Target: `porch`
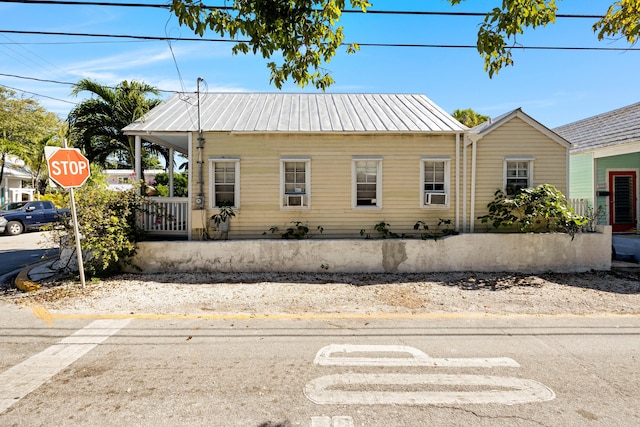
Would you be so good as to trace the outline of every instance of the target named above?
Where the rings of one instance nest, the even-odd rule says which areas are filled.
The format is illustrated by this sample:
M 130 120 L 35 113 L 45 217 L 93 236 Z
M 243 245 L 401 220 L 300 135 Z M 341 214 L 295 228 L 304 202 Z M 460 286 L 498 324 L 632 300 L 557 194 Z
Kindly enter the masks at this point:
M 189 199 L 185 197 L 154 197 L 148 199 L 142 208 L 139 220 L 139 227 L 145 231 L 152 240 L 157 237 L 161 237 L 171 239 L 184 239 L 188 238 L 189 232 Z

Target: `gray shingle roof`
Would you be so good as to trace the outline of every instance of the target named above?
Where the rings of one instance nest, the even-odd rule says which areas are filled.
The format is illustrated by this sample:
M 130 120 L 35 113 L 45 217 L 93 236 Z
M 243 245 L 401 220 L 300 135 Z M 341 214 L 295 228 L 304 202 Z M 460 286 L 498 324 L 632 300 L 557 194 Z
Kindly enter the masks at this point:
M 254 132 L 461 132 L 467 129 L 424 95 L 406 94 L 307 94 L 285 93 L 201 93 L 200 98 L 201 126 L 203 131 Z M 197 98 L 196 93 L 181 93 L 172 96 L 142 118 L 123 129 L 128 134 L 140 134 L 156 132 L 179 132 L 196 131 L 198 127 Z
M 625 107 L 584 119 L 565 125 L 555 128 L 554 131 L 569 141 L 574 144 L 573 152 L 600 148 L 620 144 L 640 141 L 640 103 L 636 103 Z

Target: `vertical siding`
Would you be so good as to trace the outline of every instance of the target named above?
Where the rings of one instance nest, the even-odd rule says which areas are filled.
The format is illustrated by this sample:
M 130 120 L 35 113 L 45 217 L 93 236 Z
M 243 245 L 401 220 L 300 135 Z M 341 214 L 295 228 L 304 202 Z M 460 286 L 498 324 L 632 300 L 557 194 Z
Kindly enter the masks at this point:
M 487 213 L 487 204 L 493 200 L 495 191 L 503 188 L 503 162 L 506 157 L 534 157 L 533 168 L 533 187 L 543 184 L 552 184 L 565 195 L 567 191 L 567 171 L 568 149 L 541 133 L 519 118 L 514 118 L 485 136 L 477 144 L 475 218 L 470 218 L 474 222 L 476 231 L 483 231 L 487 229 L 487 224 L 483 224 L 476 218 Z M 471 147 L 468 147 L 468 160 L 471 161 Z M 469 178 L 471 181 L 471 165 L 469 165 Z
M 594 174 L 593 153 L 581 153 L 581 154 L 570 155 L 570 186 L 569 197 L 576 199 L 588 199 L 590 206 L 593 206 L 594 188 Z
M 358 237 L 361 229 L 369 229 L 383 220 L 389 223 L 391 231 L 398 233 L 413 233 L 413 226 L 419 219 L 435 226 L 439 218 L 455 220 L 455 135 L 440 136 L 385 134 L 252 134 L 206 133 L 203 153 L 206 206 L 210 205 L 209 184 L 209 158 L 223 156 L 240 157 L 240 208 L 231 222 L 230 238 L 257 238 L 274 225 L 283 231 L 293 221 L 304 221 L 314 230 L 319 225 L 324 228 L 323 237 Z M 290 156 L 307 157 L 311 159 L 311 208 L 307 210 L 280 210 L 280 158 Z M 420 208 L 420 159 L 426 156 L 451 157 L 451 191 L 449 209 L 428 210 Z M 352 209 L 352 156 L 374 156 L 382 158 L 382 209 Z M 198 192 L 197 163 L 194 168 L 194 195 Z M 217 210 L 207 209 L 206 216 L 210 217 Z

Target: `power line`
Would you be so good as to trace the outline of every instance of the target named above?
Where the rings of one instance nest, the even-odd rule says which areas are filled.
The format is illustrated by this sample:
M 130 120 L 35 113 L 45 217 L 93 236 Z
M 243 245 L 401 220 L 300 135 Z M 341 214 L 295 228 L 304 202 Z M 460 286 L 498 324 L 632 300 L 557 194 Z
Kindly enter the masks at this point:
M 44 79 L 32 77 L 16 75 L 14 74 L 0 73 L 0 76 L 34 81 L 46 83 L 50 83 L 71 86 L 75 85 L 76 83 L 60 81 L 48 79 Z M 159 92 L 170 93 L 182 93 L 179 91 L 158 89 Z M 104 86 L 111 89 L 116 89 L 116 87 L 110 86 Z M 27 91 L 22 91 L 25 92 Z
M 242 42 L 248 43 L 250 40 L 234 40 L 228 39 L 190 38 L 159 36 L 129 35 L 117 34 L 79 33 L 62 32 L 40 31 L 6 30 L 0 29 L 0 33 L 35 35 L 67 36 L 76 37 L 93 37 L 108 38 L 131 39 L 151 41 L 184 41 L 207 42 L 237 43 Z M 583 47 L 561 46 L 533 46 L 515 45 L 510 48 L 517 49 L 548 50 L 571 50 L 594 51 L 639 51 L 640 48 L 626 47 Z M 478 49 L 476 45 L 423 44 L 397 43 L 368 43 L 356 43 L 360 46 L 373 47 L 430 48 Z
M 0 3 L 42 4 L 45 5 L 70 5 L 93 6 L 123 7 L 140 8 L 153 8 L 169 10 L 171 6 L 167 4 L 139 3 L 125 3 L 101 1 L 78 1 L 56 0 L 0 0 Z M 482 17 L 486 16 L 487 12 L 456 12 L 450 11 L 446 12 L 442 11 L 410 11 L 388 10 L 379 10 L 369 9 L 365 12 L 359 9 L 342 9 L 342 13 L 370 15 L 378 14 L 389 15 L 407 15 L 440 16 L 457 16 Z M 559 18 L 572 18 L 601 19 L 604 15 L 570 14 L 555 14 Z M 235 10 L 230 6 L 209 6 L 203 5 L 202 8 L 206 10 Z
M 9 89 L 16 91 L 25 93 L 40 97 L 47 98 L 53 100 L 71 104 L 73 105 L 77 105 L 77 103 L 75 102 L 70 101 L 45 95 L 36 93 L 13 87 L 2 84 L 0 84 L 0 86 Z

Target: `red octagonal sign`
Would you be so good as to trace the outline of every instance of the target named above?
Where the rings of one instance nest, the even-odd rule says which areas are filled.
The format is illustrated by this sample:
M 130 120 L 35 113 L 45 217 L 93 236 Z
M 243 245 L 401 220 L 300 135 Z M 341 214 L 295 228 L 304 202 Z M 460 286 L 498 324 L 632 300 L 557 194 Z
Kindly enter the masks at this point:
M 78 187 L 84 184 L 90 175 L 89 161 L 78 149 L 72 148 L 60 148 L 47 155 L 47 160 L 49 171 L 49 177 L 57 184 L 65 188 Z

